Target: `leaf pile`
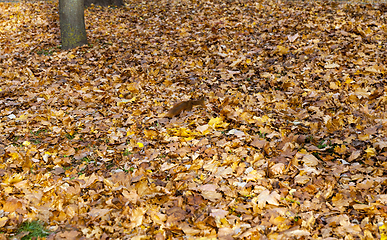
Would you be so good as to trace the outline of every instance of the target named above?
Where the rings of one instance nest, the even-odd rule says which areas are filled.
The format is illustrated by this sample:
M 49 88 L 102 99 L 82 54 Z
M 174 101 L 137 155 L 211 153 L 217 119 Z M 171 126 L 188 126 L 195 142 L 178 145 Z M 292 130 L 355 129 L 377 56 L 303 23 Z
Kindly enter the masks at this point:
M 387 195 L 386 163 L 387 153 L 386 73 L 387 57 L 387 6 L 382 4 L 349 4 L 336 2 L 185 0 L 136 1 L 129 0 L 122 9 L 90 7 L 85 13 L 89 45 L 61 52 L 57 3 L 0 3 L 0 239 L 14 236 L 23 222 L 37 220 L 46 223 L 52 233 L 47 239 L 175 239 L 203 237 L 207 239 L 386 239 Z M 176 103 L 203 96 L 207 98 L 206 108 L 196 108 L 170 120 L 162 116 Z

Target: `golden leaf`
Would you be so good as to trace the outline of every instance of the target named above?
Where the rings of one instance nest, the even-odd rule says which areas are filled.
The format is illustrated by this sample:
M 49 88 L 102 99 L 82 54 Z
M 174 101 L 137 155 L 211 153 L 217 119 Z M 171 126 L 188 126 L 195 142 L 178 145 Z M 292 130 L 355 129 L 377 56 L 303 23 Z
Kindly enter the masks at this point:
M 279 45 L 278 47 L 277 45 L 277 50 L 279 54 L 284 55 L 288 53 L 289 52 L 289 48 L 285 47 Z

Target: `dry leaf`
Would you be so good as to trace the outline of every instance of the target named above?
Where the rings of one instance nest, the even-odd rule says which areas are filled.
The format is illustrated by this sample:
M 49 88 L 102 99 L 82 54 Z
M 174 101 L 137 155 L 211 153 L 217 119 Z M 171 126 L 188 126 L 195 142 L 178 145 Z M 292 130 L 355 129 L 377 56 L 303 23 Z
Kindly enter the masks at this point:
M 319 160 L 314 156 L 312 154 L 309 154 L 305 155 L 302 159 L 302 160 L 305 166 L 312 167 L 317 166 L 319 164 Z

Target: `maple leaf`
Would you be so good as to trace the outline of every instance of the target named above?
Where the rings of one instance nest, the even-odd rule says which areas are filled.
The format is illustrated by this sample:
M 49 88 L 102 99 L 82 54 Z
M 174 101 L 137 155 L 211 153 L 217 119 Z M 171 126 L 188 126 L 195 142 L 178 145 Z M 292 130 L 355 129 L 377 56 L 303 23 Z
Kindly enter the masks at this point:
M 270 191 L 266 189 L 260 193 L 256 199 L 257 204 L 259 208 L 262 208 L 266 206 L 266 203 L 273 205 L 278 206 L 279 204 L 278 200 L 281 198 L 279 194 L 275 192 L 270 193 Z

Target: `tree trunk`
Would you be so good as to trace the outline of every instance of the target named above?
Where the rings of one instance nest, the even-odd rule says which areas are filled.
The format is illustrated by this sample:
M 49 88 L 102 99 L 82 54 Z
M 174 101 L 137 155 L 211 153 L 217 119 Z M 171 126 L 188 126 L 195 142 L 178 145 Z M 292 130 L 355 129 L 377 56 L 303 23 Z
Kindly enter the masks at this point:
M 84 16 L 84 0 L 59 0 L 59 5 L 60 25 L 61 35 L 62 49 L 68 49 L 73 48 L 87 44 L 87 39 L 85 27 Z
M 121 7 L 123 4 L 123 0 L 83 0 L 85 1 L 84 3 L 86 7 L 88 7 L 92 4 L 103 6 L 114 6 Z

